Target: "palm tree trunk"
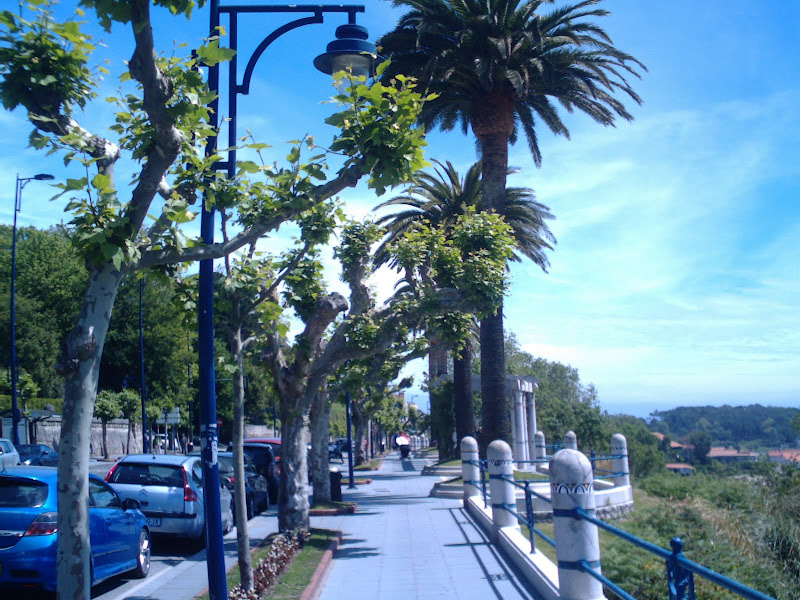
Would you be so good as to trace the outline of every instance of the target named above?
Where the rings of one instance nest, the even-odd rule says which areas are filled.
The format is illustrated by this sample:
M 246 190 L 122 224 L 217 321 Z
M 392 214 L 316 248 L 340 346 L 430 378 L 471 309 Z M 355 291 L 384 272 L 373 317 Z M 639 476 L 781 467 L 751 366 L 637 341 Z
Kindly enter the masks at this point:
M 475 419 L 473 401 L 471 374 L 472 350 L 471 340 L 467 339 L 460 353 L 454 356 L 454 367 L 453 371 L 454 381 L 454 394 L 456 429 L 458 445 L 464 437 L 475 435 Z
M 481 322 L 481 393 L 483 405 L 481 446 L 485 449 L 492 441 L 499 439 L 511 442 L 511 432 L 508 402 L 506 394 L 503 319 L 502 302 L 495 315 L 484 318 Z M 485 208 L 503 215 L 503 211 L 508 163 L 508 134 L 502 131 L 480 135 L 482 151 L 482 180 Z
M 441 410 L 439 399 L 435 392 L 441 378 L 447 377 L 448 369 L 447 350 L 436 339 L 430 341 L 430 348 L 428 356 L 428 377 L 429 403 L 432 414 L 439 414 Z M 446 433 L 433 428 L 432 436 L 440 446 Z

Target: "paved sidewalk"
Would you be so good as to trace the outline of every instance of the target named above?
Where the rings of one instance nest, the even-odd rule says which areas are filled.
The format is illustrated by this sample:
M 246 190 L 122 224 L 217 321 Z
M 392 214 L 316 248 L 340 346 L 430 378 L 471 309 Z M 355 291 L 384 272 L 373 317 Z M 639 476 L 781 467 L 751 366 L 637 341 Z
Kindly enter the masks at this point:
M 343 530 L 343 540 L 333 559 L 330 571 L 320 595 L 319 600 L 350 600 L 364 598 L 387 600 L 442 599 L 536 599 L 535 595 L 513 565 L 502 556 L 463 508 L 460 500 L 432 498 L 428 496 L 438 477 L 420 476 L 421 468 L 430 461 L 420 458 L 401 460 L 396 452 L 385 458 L 379 471 L 366 474 L 374 483 L 352 490 L 344 489 L 344 499 L 359 502 L 356 514 L 331 517 L 312 517 L 311 526 Z

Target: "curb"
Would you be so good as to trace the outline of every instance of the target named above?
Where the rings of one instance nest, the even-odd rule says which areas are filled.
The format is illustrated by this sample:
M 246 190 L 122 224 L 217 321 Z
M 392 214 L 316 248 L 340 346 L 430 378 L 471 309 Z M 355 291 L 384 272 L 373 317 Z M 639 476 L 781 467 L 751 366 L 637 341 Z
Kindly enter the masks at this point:
M 318 598 L 328 574 L 333 557 L 342 539 L 342 531 L 337 531 L 334 537 L 313 574 L 310 582 L 306 587 L 299 600 L 314 600 Z

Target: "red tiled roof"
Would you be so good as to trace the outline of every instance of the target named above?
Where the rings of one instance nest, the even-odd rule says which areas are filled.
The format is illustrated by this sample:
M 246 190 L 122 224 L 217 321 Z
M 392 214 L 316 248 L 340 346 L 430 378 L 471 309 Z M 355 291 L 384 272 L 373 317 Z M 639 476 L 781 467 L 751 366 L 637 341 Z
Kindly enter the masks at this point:
M 668 469 L 688 469 L 693 470 L 693 466 L 683 463 L 668 463 L 664 466 Z
M 665 436 L 664 435 L 663 433 L 657 432 L 651 432 L 651 434 L 661 441 L 663 441 Z
M 730 457 L 746 456 L 750 457 L 754 456 L 758 456 L 758 452 L 740 451 L 734 448 L 720 447 L 711 447 L 707 457 L 711 458 Z

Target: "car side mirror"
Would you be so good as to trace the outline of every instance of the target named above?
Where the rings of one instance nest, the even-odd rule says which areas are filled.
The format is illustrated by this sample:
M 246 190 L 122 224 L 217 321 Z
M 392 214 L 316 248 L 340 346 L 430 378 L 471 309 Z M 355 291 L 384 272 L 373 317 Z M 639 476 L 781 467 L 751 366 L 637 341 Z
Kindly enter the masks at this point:
M 131 498 L 127 498 L 123 501 L 122 506 L 124 510 L 139 509 L 141 508 L 141 504 L 138 500 Z

